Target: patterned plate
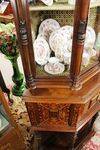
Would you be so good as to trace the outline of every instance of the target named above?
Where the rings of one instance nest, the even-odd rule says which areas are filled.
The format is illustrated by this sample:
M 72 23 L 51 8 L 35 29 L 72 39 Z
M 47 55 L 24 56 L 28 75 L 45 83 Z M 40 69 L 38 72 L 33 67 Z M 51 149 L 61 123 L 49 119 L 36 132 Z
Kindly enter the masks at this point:
M 90 49 L 86 50 L 83 51 L 86 51 L 88 53 L 90 57 L 93 57 L 97 55 L 97 51 L 94 49 L 88 50 Z
M 88 26 L 87 28 L 85 42 L 85 46 L 84 44 L 85 49 L 89 50 L 87 49 L 93 49 L 96 38 L 96 35 L 94 29 L 92 27 Z
M 71 61 L 71 52 L 67 51 L 69 52 L 64 53 L 64 64 L 70 65 Z
M 48 6 L 51 6 L 53 4 L 53 0 L 41 0 L 42 2 Z
M 68 4 L 73 5 L 75 5 L 76 0 L 68 0 Z
M 35 41 L 33 45 L 34 47 L 35 61 L 40 65 L 45 65 L 50 57 L 50 52 L 51 52 L 48 44 L 46 40 L 42 37 L 38 37 Z
M 59 59 L 56 57 L 50 57 L 50 59 L 48 61 L 49 63 L 54 64 L 59 62 Z
M 60 28 L 60 26 L 58 22 L 56 20 L 52 19 L 47 19 L 43 21 L 40 25 L 39 30 L 39 34 L 42 34 L 46 39 L 48 41 L 50 36 L 52 32 Z
M 64 64 L 57 62 L 59 63 L 53 63 L 55 64 L 49 63 L 48 63 L 44 66 L 44 70 L 48 73 L 52 75 L 55 75 L 60 74 L 64 72 L 65 68 Z
M 90 55 L 86 52 L 84 52 L 82 58 L 82 66 L 86 66 L 85 67 L 89 64 L 90 59 Z
M 73 27 L 71 26 L 65 26 L 61 28 L 56 31 L 52 32 L 50 38 L 49 39 L 49 43 L 51 48 L 54 52 L 61 51 L 63 50 L 61 49 L 67 50 L 69 45 L 69 40 L 71 40 L 73 32 Z

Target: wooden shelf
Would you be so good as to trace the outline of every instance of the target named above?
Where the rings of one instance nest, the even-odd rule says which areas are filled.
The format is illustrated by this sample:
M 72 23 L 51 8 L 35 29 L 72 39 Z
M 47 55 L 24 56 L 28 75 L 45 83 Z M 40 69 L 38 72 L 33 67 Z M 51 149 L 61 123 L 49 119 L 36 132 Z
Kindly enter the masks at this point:
M 43 4 L 39 4 L 33 5 L 35 4 L 30 5 L 30 11 L 37 11 L 50 10 L 74 10 L 75 8 L 75 6 L 74 5 L 70 5 L 66 3 L 59 4 L 61 3 L 57 4 L 59 3 L 55 3 L 51 6 L 47 6 Z M 100 2 L 96 2 L 98 3 L 92 3 L 90 6 L 90 8 L 94 8 L 95 7 L 100 6 Z
M 40 4 L 35 5 L 31 5 L 30 7 L 30 11 L 36 11 L 49 10 L 74 10 L 75 6 L 73 5 L 69 5 L 65 3 L 63 4 L 54 3 L 52 6 L 48 6 Z
M 13 20 L 14 18 L 12 14 L 10 15 L 0 15 L 0 22 L 9 23 L 9 22 L 13 22 Z

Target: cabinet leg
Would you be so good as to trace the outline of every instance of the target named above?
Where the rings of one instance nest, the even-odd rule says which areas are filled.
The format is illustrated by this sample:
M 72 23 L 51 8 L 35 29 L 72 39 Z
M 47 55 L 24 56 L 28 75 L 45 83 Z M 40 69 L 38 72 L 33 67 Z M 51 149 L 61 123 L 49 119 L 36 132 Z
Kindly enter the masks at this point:
M 67 149 L 65 150 L 74 150 L 75 143 L 77 136 L 77 132 L 73 132 L 75 133 L 71 133 L 69 139 L 70 143 L 69 141 L 69 145 Z
M 95 121 L 98 116 L 98 113 L 96 113 L 92 120 L 91 124 L 90 129 L 91 130 Z
M 41 135 L 37 132 L 35 132 L 34 135 L 34 147 L 33 145 L 34 149 L 35 150 L 40 150 L 41 142 Z

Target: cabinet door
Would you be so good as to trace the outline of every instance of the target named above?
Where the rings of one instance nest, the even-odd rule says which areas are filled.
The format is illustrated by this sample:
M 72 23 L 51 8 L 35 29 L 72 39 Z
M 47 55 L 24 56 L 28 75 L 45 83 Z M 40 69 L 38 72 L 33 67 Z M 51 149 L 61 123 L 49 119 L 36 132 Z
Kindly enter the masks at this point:
M 74 12 L 74 8 L 73 4 L 71 7 L 67 2 L 65 3 L 59 3 L 55 2 L 50 6 L 46 6 L 44 3 L 40 2 L 35 3 L 37 4 L 32 4 L 29 6 L 31 22 L 31 27 L 33 43 L 33 49 L 35 58 L 36 70 L 36 78 L 44 78 L 45 80 L 48 79 L 53 79 L 57 80 L 58 77 L 58 79 L 65 78 L 69 75 L 70 70 L 71 56 L 72 45 L 73 35 L 73 30 Z
M 83 74 L 87 72 L 88 73 L 92 76 L 97 72 L 99 72 L 100 70 L 99 63 L 100 65 L 100 4 L 99 0 L 96 4 L 94 1 L 93 5 L 92 3 L 89 11 L 88 18 L 88 19 L 86 31 L 85 42 L 83 52 L 82 58 L 81 69 L 81 74 Z M 93 7 L 91 6 L 96 6 L 97 3 L 97 7 Z M 94 72 L 93 70 L 94 67 Z
M 74 5 L 70 5 L 67 1 L 65 3 L 63 2 L 60 3 L 56 2 L 51 3 L 51 5 L 41 1 L 37 1 L 30 4 L 29 4 L 27 0 L 25 1 L 11 1 L 15 18 L 16 28 L 17 30 L 21 53 L 24 66 L 25 75 L 26 77 L 27 83 L 33 80 L 31 79 L 34 78 L 34 81 L 58 81 L 58 79 L 63 81 L 70 73 L 71 54 L 72 48 L 73 33 L 74 11 L 75 7 Z
M 8 102 L 0 88 L 0 150 L 21 150 L 25 149 L 24 139 L 20 129 L 17 124 L 11 113 Z

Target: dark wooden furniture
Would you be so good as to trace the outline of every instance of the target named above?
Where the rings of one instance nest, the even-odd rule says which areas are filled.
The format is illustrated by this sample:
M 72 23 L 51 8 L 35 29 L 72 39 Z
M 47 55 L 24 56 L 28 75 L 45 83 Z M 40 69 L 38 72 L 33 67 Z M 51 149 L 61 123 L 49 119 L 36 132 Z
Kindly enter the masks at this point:
M 43 139 L 44 139 L 42 143 L 44 143 L 44 140 L 48 141 L 53 137 L 54 141 L 53 142 L 57 140 L 59 136 L 59 141 L 55 143 L 60 143 L 60 142 L 68 148 L 70 149 L 72 147 L 77 148 L 80 146 L 76 144 L 79 144 L 79 142 L 81 147 L 82 145 L 80 144 L 84 144 L 83 140 L 84 141 L 86 142 L 94 133 L 92 127 L 97 115 L 97 113 L 100 109 L 100 99 L 99 95 L 100 91 L 100 74 L 98 74 L 92 78 L 88 82 L 84 84 L 82 89 L 78 91 L 72 91 L 71 89 L 65 88 L 56 88 L 58 89 L 52 88 L 45 89 L 43 88 L 39 88 L 31 92 L 28 89 L 24 95 L 23 100 L 25 100 L 29 115 L 32 126 L 32 130 L 37 131 L 42 131 L 42 135 L 44 130 L 45 131 L 52 131 L 56 133 L 52 136 L 52 133 L 50 139 L 48 140 L 48 136 L 50 136 L 50 133 L 46 135 L 47 139 L 44 138 L 46 134 L 44 134 Z M 39 139 L 38 134 L 36 131 L 36 138 Z M 54 135 L 56 136 L 54 139 Z
M 9 102 L 13 103 L 13 101 L 10 96 L 10 89 L 8 89 L 6 85 L 3 77 L 1 71 L 0 72 L 0 86 L 3 92 L 6 93 L 7 93 L 9 100 Z
M 4 124 L 5 127 L 1 127 L 0 130 L 0 150 L 24 150 L 25 148 L 24 139 L 19 128 L 12 115 L 6 99 L 5 98 L 5 97 L 0 87 L 0 114 L 3 114 L 0 117 L 2 116 L 1 125 L 3 125 L 3 117 L 5 120 L 6 125 Z
M 28 88 L 24 94 L 23 99 L 25 101 L 30 119 L 32 126 L 32 130 L 35 131 L 37 139 L 39 134 L 44 137 L 55 137 L 53 142 L 60 141 L 62 146 L 63 140 L 67 149 L 78 148 L 82 143 L 87 135 L 91 136 L 93 123 L 96 117 L 98 110 L 100 109 L 99 104 L 100 82 L 100 58 L 99 53 L 96 60 L 92 64 L 82 70 L 81 67 L 83 53 L 85 37 L 88 20 L 89 8 L 91 13 L 93 8 L 99 9 L 100 3 L 96 4 L 90 6 L 90 0 L 85 1 L 83 0 L 76 0 L 75 10 L 74 6 L 70 6 L 66 4 L 54 4 L 49 7 L 42 5 L 37 4 L 30 7 L 27 0 L 11 0 L 15 21 L 15 22 L 20 49 L 26 80 L 27 86 Z M 32 24 L 32 30 L 37 33 L 37 28 L 39 24 L 44 18 L 53 17 L 57 17 L 61 19 L 60 23 L 64 22 L 64 26 L 69 13 L 70 14 L 72 13 L 71 17 L 74 18 L 74 29 L 73 36 L 72 55 L 71 59 L 70 72 L 66 73 L 66 75 L 56 76 L 50 76 L 44 73 L 40 66 L 40 71 L 42 75 L 37 71 L 39 66 L 35 63 L 33 46 L 32 40 L 31 27 Z M 98 28 L 100 15 L 95 12 L 95 18 L 91 21 L 95 21 L 95 25 L 96 33 L 100 32 L 100 29 Z M 41 138 L 43 139 L 42 144 L 45 140 L 45 138 Z M 91 17 L 89 15 L 89 20 Z
M 0 73 L 0 86 L 3 92 L 7 93 L 9 97 L 10 92 L 11 91 L 7 88 L 2 75 L 1 70 Z

